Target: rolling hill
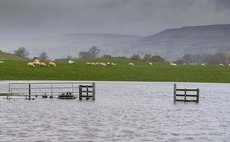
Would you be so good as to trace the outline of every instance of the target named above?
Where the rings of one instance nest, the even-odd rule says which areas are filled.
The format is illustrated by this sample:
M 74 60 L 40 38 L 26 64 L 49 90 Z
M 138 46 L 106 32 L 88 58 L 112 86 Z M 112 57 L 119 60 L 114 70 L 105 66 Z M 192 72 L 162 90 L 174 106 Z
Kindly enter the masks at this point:
M 37 56 L 43 52 L 47 52 L 50 59 L 57 58 L 64 58 L 68 56 L 78 57 L 79 52 L 86 52 L 93 46 L 97 46 L 101 51 L 100 56 L 107 54 L 107 55 L 118 56 L 124 56 L 129 57 L 137 53 L 143 56 L 146 54 L 156 55 L 160 55 L 168 61 L 175 60 L 182 57 L 186 54 L 215 54 L 219 52 L 230 53 L 230 24 L 223 25 L 215 25 L 193 26 L 177 28 L 163 30 L 163 31 L 153 35 L 145 37 L 142 37 L 130 35 L 106 34 L 82 34 L 76 33 L 50 37 L 46 37 L 33 39 L 15 40 L 0 40 L 0 49 L 3 51 L 14 53 L 12 52 L 20 47 L 25 47 L 29 51 L 31 58 Z
M 2 52 L 0 52 L 0 60 L 5 60 L 3 61 L 8 60 L 18 60 L 16 61 L 20 60 L 18 61 L 28 60 L 28 59 L 20 57 L 14 54 Z
M 167 59 L 176 59 L 176 58 L 184 56 L 186 54 L 215 54 L 219 52 L 228 53 L 230 53 L 230 24 L 228 25 L 217 25 L 197 26 L 185 27 L 173 29 L 168 29 L 154 35 L 146 37 L 140 40 L 135 46 L 137 49 L 141 46 L 143 48 L 142 52 L 145 53 L 149 51 L 153 53 L 158 54 L 162 56 Z

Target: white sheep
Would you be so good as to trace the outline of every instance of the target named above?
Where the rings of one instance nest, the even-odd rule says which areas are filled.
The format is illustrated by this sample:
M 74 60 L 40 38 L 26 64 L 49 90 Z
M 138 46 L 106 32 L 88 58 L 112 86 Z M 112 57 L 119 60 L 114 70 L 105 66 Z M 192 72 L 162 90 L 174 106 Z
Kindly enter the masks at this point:
M 48 63 L 48 66 L 52 66 L 56 67 L 56 66 L 55 62 L 51 61 Z
M 35 59 L 33 62 L 35 66 L 40 66 L 40 60 L 39 59 Z
M 68 64 L 75 64 L 75 62 L 71 60 L 70 61 L 69 59 Z
M 43 67 L 47 66 L 46 63 L 42 62 L 40 62 L 40 66 L 44 66 Z
M 4 63 L 4 61 L 0 61 L 0 63 Z
M 205 66 L 206 65 L 202 63 L 201 66 Z
M 113 66 L 117 65 L 117 63 L 111 63 L 112 67 Z
M 29 67 L 35 67 L 34 63 L 32 62 L 28 62 L 27 65 Z
M 219 66 L 224 66 L 224 64 L 220 63 Z
M 105 66 L 107 66 L 107 64 L 102 62 L 101 61 L 100 65 Z
M 177 64 L 175 63 L 170 63 L 171 66 L 176 67 L 177 67 Z
M 134 63 L 131 63 L 130 61 L 129 66 L 134 66 Z
M 150 61 L 149 64 L 150 65 L 152 66 L 153 65 Z

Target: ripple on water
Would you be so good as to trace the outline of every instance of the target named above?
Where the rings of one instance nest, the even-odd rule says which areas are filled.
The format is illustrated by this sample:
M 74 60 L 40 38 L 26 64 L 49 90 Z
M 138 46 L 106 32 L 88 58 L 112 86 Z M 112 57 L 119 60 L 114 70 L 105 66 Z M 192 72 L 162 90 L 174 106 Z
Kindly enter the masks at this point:
M 230 106 L 229 102 L 230 100 L 228 84 L 214 84 L 192 83 L 177 83 L 183 88 L 187 86 L 200 89 L 200 103 L 173 103 L 173 83 L 117 82 L 96 82 L 96 101 L 61 100 L 39 99 L 31 101 L 25 100 L 6 100 L 1 98 L 0 108 L 0 133 L 1 141 L 94 141 L 98 142 L 105 141 L 158 141 L 167 142 L 202 141 L 228 141 L 230 137 L 230 133 L 229 129 L 230 123 Z

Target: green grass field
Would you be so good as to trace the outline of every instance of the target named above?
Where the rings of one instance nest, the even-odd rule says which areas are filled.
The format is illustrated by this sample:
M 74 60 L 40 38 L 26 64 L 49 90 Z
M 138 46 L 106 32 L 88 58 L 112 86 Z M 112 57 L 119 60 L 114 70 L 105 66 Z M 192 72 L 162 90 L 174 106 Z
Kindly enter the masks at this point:
M 66 60 L 56 62 L 57 67 L 34 67 L 36 68 L 27 67 L 27 61 L 14 61 L 8 60 L 1 64 L 0 65 L 0 80 L 62 80 L 95 81 L 151 81 L 174 82 L 213 82 L 230 83 L 230 67 L 226 66 L 222 67 L 215 65 L 208 65 L 203 67 L 198 65 L 185 65 L 187 66 L 180 65 L 173 67 L 166 63 L 153 63 L 152 67 L 148 62 L 142 61 L 133 61 L 126 59 L 109 58 L 107 59 L 102 58 L 100 59 L 83 59 L 75 60 L 76 64 L 69 65 Z M 84 64 L 87 62 L 112 62 L 118 64 L 115 66 L 104 66 L 98 65 L 94 66 Z M 136 65 L 134 67 L 128 66 L 128 62 L 132 62 Z

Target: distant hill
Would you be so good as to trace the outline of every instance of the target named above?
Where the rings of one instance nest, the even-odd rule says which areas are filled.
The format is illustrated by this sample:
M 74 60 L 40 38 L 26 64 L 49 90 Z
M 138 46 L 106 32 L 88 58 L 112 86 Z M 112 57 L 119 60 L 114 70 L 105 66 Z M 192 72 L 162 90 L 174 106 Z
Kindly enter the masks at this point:
M 0 60 L 18 60 L 19 61 L 28 60 L 28 59 L 20 57 L 14 54 L 7 53 L 3 52 L 0 51 Z
M 97 33 L 81 34 L 77 33 L 73 33 L 71 34 L 66 34 L 58 36 L 39 38 L 28 39 L 20 40 L 0 40 L 0 47 L 3 51 L 12 52 L 20 47 L 25 47 L 28 51 L 30 54 L 31 58 L 36 56 L 36 57 L 43 52 L 47 52 L 50 59 L 59 58 L 64 58 L 68 56 L 69 55 L 73 57 L 77 57 L 79 56 L 79 52 L 86 52 L 93 46 L 97 46 L 101 51 L 100 56 L 107 54 L 115 56 L 124 55 L 130 55 L 129 48 L 131 44 L 132 43 L 142 38 L 142 37 L 130 35 L 126 35 Z
M 91 34 L 93 33 L 86 34 L 78 34 L 80 33 L 67 34 L 58 36 L 42 38 L 19 40 L 0 40 L 0 50 L 8 52 L 12 52 L 20 47 L 24 47 L 30 52 L 31 58 L 39 55 L 43 52 L 47 52 L 50 59 L 59 58 L 64 58 L 68 56 L 78 57 L 79 52 L 86 52 L 93 46 L 97 46 L 101 51 L 100 56 L 107 54 L 113 56 L 124 56 L 129 57 L 134 54 L 139 54 L 143 56 L 146 54 L 159 55 L 169 61 L 175 60 L 182 57 L 186 54 L 215 54 L 219 52 L 230 53 L 230 24 L 223 25 L 215 25 L 193 26 L 163 30 L 163 31 L 151 36 L 143 37 L 136 36 L 130 35 L 108 34 Z
M 157 34 L 143 38 L 134 46 L 137 48 L 142 47 L 141 53 L 145 53 L 149 52 L 161 55 L 162 56 L 167 59 L 175 59 L 179 57 L 181 57 L 186 54 L 214 54 L 220 52 L 226 53 L 230 53 L 230 24 L 226 25 L 217 25 L 197 26 L 185 27 L 165 30 Z

